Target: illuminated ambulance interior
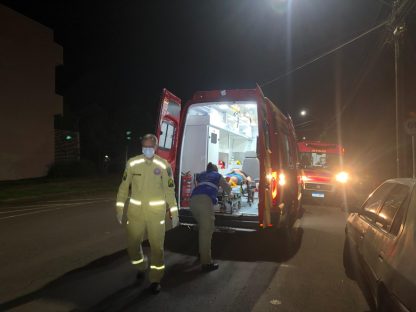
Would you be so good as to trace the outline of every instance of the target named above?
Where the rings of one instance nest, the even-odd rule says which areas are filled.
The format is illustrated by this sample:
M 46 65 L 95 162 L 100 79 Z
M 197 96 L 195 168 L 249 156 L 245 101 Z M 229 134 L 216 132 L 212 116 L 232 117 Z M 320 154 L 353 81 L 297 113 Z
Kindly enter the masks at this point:
M 179 194 L 181 209 L 189 208 L 189 192 L 196 186 L 196 175 L 206 169 L 207 164 L 211 162 L 218 166 L 219 171 L 226 179 L 232 187 L 232 193 L 229 197 L 223 196 L 220 188 L 218 203 L 215 207 L 215 212 L 234 215 L 258 215 L 258 194 L 257 190 L 259 178 L 259 162 L 256 151 L 258 132 L 257 104 L 253 102 L 231 102 L 227 103 L 200 103 L 191 105 L 188 110 L 183 137 L 181 156 L 179 165 L 182 176 Z

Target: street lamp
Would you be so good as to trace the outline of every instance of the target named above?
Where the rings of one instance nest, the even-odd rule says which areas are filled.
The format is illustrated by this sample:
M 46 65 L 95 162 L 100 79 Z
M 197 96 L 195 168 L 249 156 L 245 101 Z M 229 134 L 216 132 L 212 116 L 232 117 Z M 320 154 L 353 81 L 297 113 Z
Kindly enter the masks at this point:
M 304 117 L 305 116 L 307 115 L 307 111 L 305 110 L 301 110 L 300 112 L 300 116 Z
M 132 131 L 128 130 L 126 132 L 126 140 L 131 140 Z
M 125 133 L 126 137 L 125 136 L 126 140 L 126 145 L 125 158 L 127 164 L 128 158 L 128 152 L 129 146 L 128 142 L 131 141 L 132 137 L 132 132 L 131 130 L 127 130 Z

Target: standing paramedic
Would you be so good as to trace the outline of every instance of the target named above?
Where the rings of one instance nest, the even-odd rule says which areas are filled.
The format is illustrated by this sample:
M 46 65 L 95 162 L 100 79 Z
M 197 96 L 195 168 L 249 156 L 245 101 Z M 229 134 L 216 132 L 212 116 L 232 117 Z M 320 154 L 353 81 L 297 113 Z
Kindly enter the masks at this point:
M 129 190 L 131 187 L 131 194 L 128 206 L 126 227 L 127 231 L 128 247 L 128 251 L 132 264 L 136 266 L 139 271 L 137 275 L 139 279 L 144 277 L 144 273 L 148 266 L 147 259 L 144 257 L 141 245 L 146 232 L 150 245 L 151 253 L 149 278 L 151 283 L 150 289 L 154 294 L 159 293 L 161 289 L 160 282 L 163 276 L 165 267 L 164 259 L 165 218 L 168 208 L 172 219 L 176 221 L 178 217 L 178 210 L 174 191 L 175 187 L 171 168 L 167 161 L 155 154 L 158 142 L 156 135 L 148 134 L 142 138 L 142 150 L 143 154 L 132 158 L 128 160 L 127 164 L 117 196 L 116 208 L 118 221 L 122 224 L 123 210 L 124 206 L 129 196 Z
M 191 197 L 190 206 L 192 213 L 198 224 L 199 230 L 199 253 L 203 271 L 212 271 L 218 269 L 219 265 L 213 262 L 211 256 L 211 243 L 212 237 L 215 227 L 215 222 L 214 205 L 217 204 L 217 195 L 220 186 L 228 195 L 231 191 L 231 188 L 222 175 L 218 173 L 218 167 L 209 162 L 205 171 L 201 173 L 197 176 L 197 185 L 193 191 Z

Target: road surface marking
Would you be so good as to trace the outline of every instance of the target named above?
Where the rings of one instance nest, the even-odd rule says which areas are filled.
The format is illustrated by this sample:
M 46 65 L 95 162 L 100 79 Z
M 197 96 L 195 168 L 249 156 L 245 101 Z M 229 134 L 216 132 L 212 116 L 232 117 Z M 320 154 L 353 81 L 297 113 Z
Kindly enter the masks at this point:
M 83 201 L 76 203 L 66 203 L 59 204 L 61 203 L 49 204 L 44 204 L 40 203 L 35 205 L 13 206 L 4 207 L 0 208 L 0 210 L 9 209 L 33 208 L 52 207 L 60 205 L 63 206 L 85 204 L 95 203 L 109 201 L 113 201 L 113 199 L 107 199 L 105 200 L 99 200 Z
M 29 211 L 36 210 L 40 210 L 47 209 L 53 207 L 59 207 L 63 206 L 68 207 L 66 206 L 71 206 L 82 205 L 78 203 L 73 203 L 71 204 L 54 205 L 38 206 L 35 208 L 29 208 L 17 209 L 5 211 L 0 211 L 0 214 L 5 214 L 17 212 Z M 83 204 L 85 204 L 84 202 Z
M 54 208 L 52 209 L 47 209 L 40 211 L 40 210 L 32 212 L 28 212 L 28 213 L 14 215 L 0 218 L 0 221 L 3 220 L 19 217 L 30 215 L 42 213 L 46 212 L 60 210 L 64 208 Z
M 100 201 L 100 200 L 104 201 L 108 200 L 112 200 L 112 198 L 106 197 L 100 197 L 96 198 L 83 198 L 75 199 L 77 198 L 72 199 L 50 200 L 44 201 L 47 203 L 54 203 L 75 201 Z
M 33 206 L 20 206 L 23 207 L 35 207 L 33 208 L 21 208 L 12 210 L 4 211 L 0 211 L 0 214 L 12 214 L 12 215 L 4 217 L 1 217 L 0 220 L 4 220 L 18 217 L 22 217 L 27 215 L 31 215 L 45 212 L 49 212 L 59 210 L 61 210 L 67 207 L 80 206 L 85 205 L 89 205 L 95 203 L 102 202 L 104 201 L 91 201 L 87 202 L 85 201 L 83 202 L 74 203 L 60 204 L 43 205 Z M 109 200 L 104 200 L 107 201 L 112 201 L 112 199 L 107 199 Z M 15 207 L 8 207 L 11 208 L 17 208 Z M 17 214 L 13 214 L 14 213 L 19 213 Z

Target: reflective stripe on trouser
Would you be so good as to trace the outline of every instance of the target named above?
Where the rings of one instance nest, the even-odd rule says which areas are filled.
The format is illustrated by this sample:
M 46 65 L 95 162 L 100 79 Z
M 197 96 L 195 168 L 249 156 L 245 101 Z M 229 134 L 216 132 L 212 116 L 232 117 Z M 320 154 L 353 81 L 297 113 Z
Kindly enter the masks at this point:
M 140 271 L 145 271 L 147 267 L 147 263 L 145 260 L 142 248 L 142 242 L 144 238 L 146 228 L 146 224 L 144 219 L 133 221 L 133 222 L 129 220 L 126 225 L 127 233 L 127 250 L 132 264 L 136 266 Z
M 199 251 L 201 260 L 201 264 L 208 264 L 212 262 L 211 253 L 211 245 L 212 237 L 215 227 L 215 218 L 214 209 L 211 198 L 207 195 L 196 195 L 191 198 L 190 206 L 192 213 L 198 224 L 199 230 Z
M 165 213 L 153 213 L 150 211 L 142 211 L 141 215 L 134 218 L 129 218 L 129 221 L 127 225 L 128 247 L 128 251 L 131 261 L 139 270 L 144 271 L 147 267 L 146 261 L 140 261 L 140 259 L 144 259 L 144 257 L 141 245 L 143 241 L 146 231 L 149 241 L 151 254 L 149 279 L 151 283 L 158 282 L 162 279 L 164 272 L 164 249 L 165 227 L 165 223 L 161 222 L 165 217 Z M 150 210 L 155 208 L 148 206 L 143 206 L 143 210 Z

